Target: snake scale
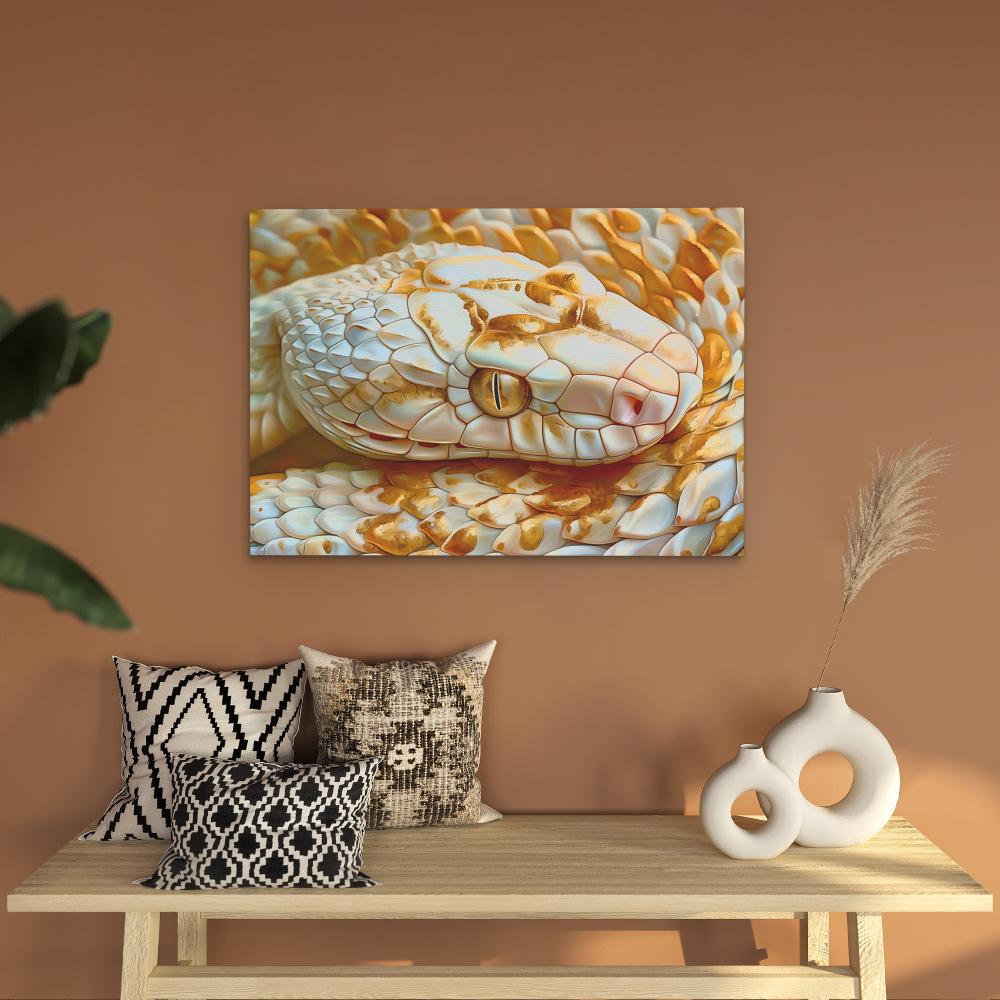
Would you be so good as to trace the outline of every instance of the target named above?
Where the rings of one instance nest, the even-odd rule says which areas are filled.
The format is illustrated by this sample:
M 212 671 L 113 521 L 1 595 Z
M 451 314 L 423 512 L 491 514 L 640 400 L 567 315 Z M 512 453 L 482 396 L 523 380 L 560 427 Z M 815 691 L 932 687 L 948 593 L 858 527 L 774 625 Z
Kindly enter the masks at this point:
M 739 555 L 743 550 L 744 251 L 742 210 L 729 208 L 608 209 L 276 209 L 253 211 L 250 218 L 250 552 L 262 555 L 697 555 Z

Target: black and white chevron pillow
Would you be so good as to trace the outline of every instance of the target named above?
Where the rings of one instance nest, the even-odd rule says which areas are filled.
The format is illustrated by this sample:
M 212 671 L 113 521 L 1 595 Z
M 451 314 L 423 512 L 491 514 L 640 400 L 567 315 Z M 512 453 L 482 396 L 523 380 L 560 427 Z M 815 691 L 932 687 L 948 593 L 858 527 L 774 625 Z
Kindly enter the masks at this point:
M 216 672 L 195 666 L 163 668 L 114 657 L 122 705 L 122 774 L 124 785 L 93 830 L 83 834 L 81 839 L 112 841 L 168 838 L 170 833 L 171 787 L 165 754 L 180 753 L 236 760 L 292 761 L 293 742 L 298 729 L 305 684 L 302 660 L 295 660 L 269 667 Z
M 361 871 L 366 818 L 374 777 L 380 762 L 377 757 L 336 765 L 307 765 L 228 761 L 170 754 L 169 767 L 174 789 L 172 843 L 151 875 L 135 884 L 157 889 L 184 890 L 239 888 L 346 888 L 379 885 Z

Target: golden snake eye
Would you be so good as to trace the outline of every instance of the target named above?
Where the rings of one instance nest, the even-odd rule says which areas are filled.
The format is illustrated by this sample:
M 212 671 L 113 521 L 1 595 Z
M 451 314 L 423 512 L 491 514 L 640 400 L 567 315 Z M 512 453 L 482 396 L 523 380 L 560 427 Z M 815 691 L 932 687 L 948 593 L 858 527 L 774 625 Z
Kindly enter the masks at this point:
M 526 379 L 509 373 L 491 369 L 479 369 L 472 377 L 469 388 L 471 396 L 483 412 L 489 415 L 500 417 L 510 417 L 522 411 L 530 403 L 531 393 Z

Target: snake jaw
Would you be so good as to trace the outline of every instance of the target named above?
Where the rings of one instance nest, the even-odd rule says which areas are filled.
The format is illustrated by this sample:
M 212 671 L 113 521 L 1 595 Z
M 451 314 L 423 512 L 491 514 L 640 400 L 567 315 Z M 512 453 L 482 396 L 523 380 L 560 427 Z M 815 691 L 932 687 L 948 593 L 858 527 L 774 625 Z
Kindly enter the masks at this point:
M 674 428 L 702 394 L 702 362 L 693 343 L 664 322 L 611 292 L 581 264 L 568 263 L 548 268 L 521 255 L 474 247 L 414 246 L 330 275 L 297 281 L 256 301 L 274 323 L 285 391 L 298 416 L 341 447 L 375 458 L 434 460 L 480 457 L 519 458 L 568 465 L 591 465 L 618 461 L 651 447 Z

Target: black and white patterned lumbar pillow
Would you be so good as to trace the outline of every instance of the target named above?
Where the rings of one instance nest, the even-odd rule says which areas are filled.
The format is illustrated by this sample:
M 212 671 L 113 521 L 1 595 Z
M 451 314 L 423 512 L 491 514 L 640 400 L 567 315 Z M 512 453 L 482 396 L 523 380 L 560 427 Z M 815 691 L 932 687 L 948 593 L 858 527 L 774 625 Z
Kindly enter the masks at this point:
M 343 888 L 379 885 L 361 872 L 366 814 L 379 758 L 370 758 L 340 765 L 306 765 L 227 761 L 171 754 L 169 764 L 174 790 L 172 842 L 152 875 L 135 884 L 158 889 L 285 888 Z
M 106 841 L 170 838 L 171 787 L 164 754 L 183 753 L 199 756 L 280 762 L 293 760 L 293 742 L 298 729 L 305 684 L 304 667 L 300 659 L 269 667 L 216 672 L 195 666 L 163 668 L 114 657 L 122 706 L 122 774 L 124 785 L 93 829 L 80 838 Z

